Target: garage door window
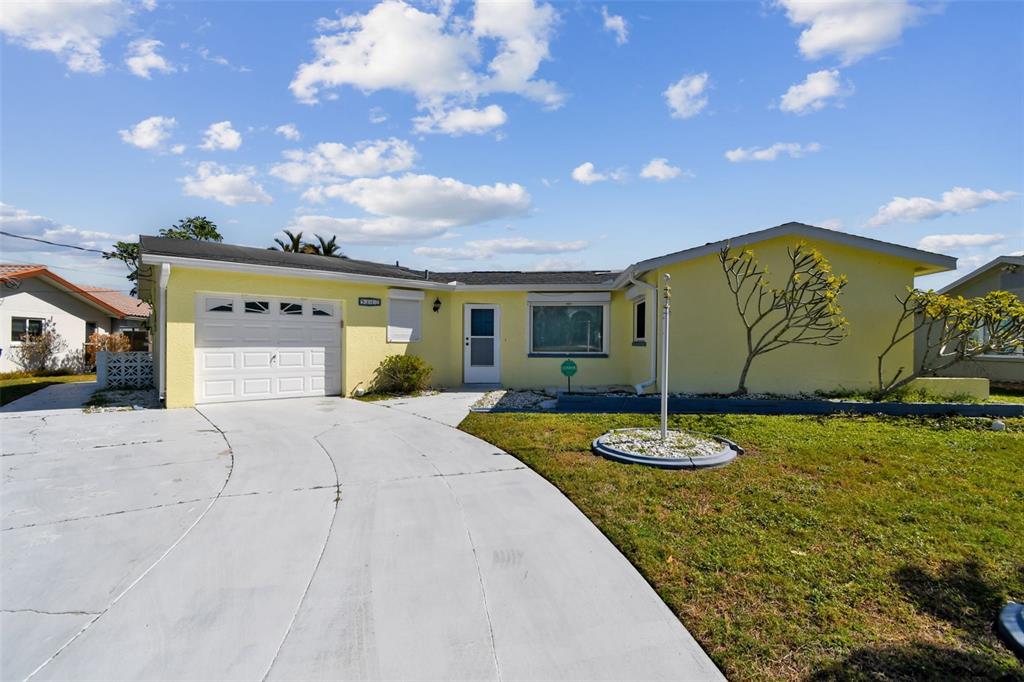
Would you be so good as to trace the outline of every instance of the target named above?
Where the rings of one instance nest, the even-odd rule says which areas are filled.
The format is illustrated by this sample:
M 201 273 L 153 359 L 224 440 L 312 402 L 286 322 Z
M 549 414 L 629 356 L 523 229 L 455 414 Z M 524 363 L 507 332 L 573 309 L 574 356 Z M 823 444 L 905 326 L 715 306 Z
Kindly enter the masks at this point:
M 314 302 L 312 305 L 312 316 L 319 316 L 332 317 L 334 314 L 334 306 L 329 303 L 322 303 Z
M 224 312 L 229 313 L 233 312 L 233 300 L 224 298 L 206 298 L 206 310 L 209 312 Z
M 303 315 L 303 307 L 302 303 L 290 302 L 280 302 L 280 313 L 283 315 Z
M 246 313 L 269 314 L 270 310 L 270 305 L 268 301 L 247 301 L 244 302 L 244 310 Z

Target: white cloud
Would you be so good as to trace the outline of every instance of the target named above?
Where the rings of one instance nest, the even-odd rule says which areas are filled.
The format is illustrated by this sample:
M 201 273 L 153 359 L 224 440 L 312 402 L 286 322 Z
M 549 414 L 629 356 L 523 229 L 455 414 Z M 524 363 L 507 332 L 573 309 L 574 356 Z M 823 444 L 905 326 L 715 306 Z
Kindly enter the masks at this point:
M 833 230 L 841 230 L 843 227 L 843 221 L 837 218 L 830 218 L 823 220 L 814 224 L 823 228 Z
M 473 240 L 466 242 L 465 247 L 418 247 L 414 249 L 414 254 L 442 260 L 483 260 L 510 254 L 553 254 L 582 251 L 588 247 L 589 243 L 582 240 L 563 242 L 556 242 L 523 238 L 499 238 L 486 240 Z
M 0 252 L 5 254 L 7 260 L 22 263 L 43 263 L 52 271 L 74 282 L 84 284 L 99 284 L 126 291 L 130 288 L 125 276 L 128 272 L 120 262 L 102 260 L 98 254 L 44 244 L 39 242 L 2 235 L 0 239 Z M 0 202 L 0 230 L 12 234 L 90 249 L 109 250 L 115 241 L 137 241 L 137 234 L 117 234 L 104 231 L 85 230 Z
M 584 264 L 582 258 L 568 257 L 548 257 L 534 264 L 532 268 L 535 271 L 563 271 L 582 270 Z
M 315 59 L 299 66 L 290 87 L 295 97 L 303 103 L 316 103 L 322 91 L 349 85 L 366 93 L 389 88 L 414 94 L 422 107 L 449 108 L 451 100 L 472 101 L 482 95 L 499 92 L 520 94 L 553 108 L 561 105 L 565 98 L 554 84 L 534 77 L 542 61 L 549 57 L 549 43 L 557 15 L 552 6 L 527 0 L 476 3 L 472 18 L 451 16 L 450 6 L 435 13 L 422 10 L 400 0 L 383 0 L 364 14 L 356 13 L 317 23 L 320 30 L 331 32 L 313 40 Z M 494 54 L 484 69 L 479 68 L 484 50 Z
M 621 15 L 609 15 L 606 5 L 601 8 L 604 29 L 615 34 L 615 40 L 618 45 L 624 45 L 628 40 L 628 26 L 626 20 Z
M 296 141 L 300 139 L 301 135 L 298 129 L 294 124 L 289 123 L 278 126 L 275 130 L 275 133 L 282 136 L 288 140 L 292 141 Z
M 50 218 L 31 213 L 0 201 L 0 229 L 13 234 L 43 239 L 82 248 L 99 249 L 107 249 L 115 241 L 134 237 L 134 235 L 121 235 L 100 231 L 81 230 L 70 225 L 62 224 Z M 4 252 L 43 251 L 59 248 L 25 240 L 6 240 L 4 247 Z
M 153 39 L 141 39 L 133 41 L 128 45 L 126 57 L 124 61 L 130 72 L 142 78 L 150 79 L 153 71 L 164 73 L 171 73 L 177 70 L 175 66 L 169 62 L 161 55 L 157 54 L 157 50 L 164 45 L 161 41 Z
M 917 244 L 918 248 L 928 251 L 937 252 L 989 246 L 1000 244 L 1005 240 L 1005 235 L 999 234 L 975 233 L 971 234 L 939 234 L 924 236 Z
M 914 222 L 936 218 L 949 214 L 959 214 L 975 210 L 993 203 L 1006 201 L 1018 195 L 1014 191 L 999 192 L 989 189 L 979 191 L 962 187 L 955 187 L 949 191 L 943 193 L 939 200 L 923 197 L 896 197 L 881 207 L 869 221 L 869 226 L 879 226 L 894 222 Z
M 225 67 L 237 72 L 246 73 L 252 71 L 247 66 L 237 66 L 233 64 L 224 56 L 214 54 L 207 48 L 202 46 L 197 49 L 197 52 L 203 60 Z
M 369 121 L 374 124 L 378 124 L 386 122 L 389 119 L 387 114 L 381 107 L 372 107 L 369 112 Z
M 738 148 L 726 151 L 724 157 L 731 162 L 762 161 L 774 161 L 781 155 L 787 155 L 792 158 L 799 158 L 807 154 L 820 151 L 821 147 L 818 143 L 801 144 L 797 143 L 783 143 L 779 142 L 765 148 L 752 147 L 746 148 Z
M 778 0 L 778 4 L 784 8 L 790 21 L 795 25 L 808 26 L 801 33 L 798 43 L 801 52 L 807 59 L 818 59 L 827 55 L 838 55 L 844 64 L 848 65 L 898 42 L 904 29 L 914 24 L 923 12 L 922 8 L 904 0 L 883 0 L 823 2 L 819 0 Z
M 413 167 L 417 157 L 416 149 L 408 142 L 395 138 L 361 141 L 350 147 L 342 143 L 319 143 L 309 151 L 289 150 L 282 153 L 287 161 L 273 166 L 270 171 L 272 175 L 292 184 L 328 183 L 351 177 L 370 176 L 407 170 Z
M 781 98 L 778 106 L 780 110 L 801 115 L 820 110 L 829 104 L 831 100 L 835 100 L 849 96 L 854 91 L 851 84 L 844 85 L 840 83 L 839 70 L 832 69 L 819 71 L 809 74 L 804 82 L 790 86 Z
M 86 0 L 71 2 L 56 0 L 33 0 L 29 2 L 4 2 L 0 16 L 0 29 L 11 41 L 28 49 L 51 52 L 73 72 L 102 73 L 107 66 L 101 54 L 102 43 L 125 27 L 131 14 L 131 6 L 119 0 Z
M 171 136 L 171 131 L 178 125 L 174 117 L 152 116 L 141 121 L 128 129 L 123 129 L 118 131 L 122 141 L 142 149 L 153 151 L 162 151 L 165 147 L 165 143 Z M 179 154 L 184 151 L 184 146 L 176 145 L 170 149 L 172 153 Z
M 683 119 L 690 118 L 700 113 L 708 105 L 708 98 L 706 93 L 709 83 L 709 76 L 707 72 L 684 76 L 678 81 L 667 88 L 663 93 L 672 112 L 672 117 Z
M 234 172 L 219 164 L 208 161 L 199 164 L 195 174 L 181 179 L 185 195 L 215 200 L 229 206 L 247 203 L 271 203 L 272 199 L 255 180 L 256 170 L 250 167 L 243 167 Z
M 679 167 L 671 165 L 666 158 L 652 158 L 644 167 L 640 173 L 641 178 L 651 179 L 659 181 L 665 181 L 682 176 L 689 178 L 695 177 L 691 171 L 684 171 Z
M 457 107 L 446 110 L 437 110 L 423 116 L 414 118 L 413 122 L 415 131 L 423 133 L 443 133 L 455 136 L 459 136 L 463 134 L 483 134 L 504 124 L 507 120 L 507 114 L 500 106 L 492 104 L 481 109 Z
M 454 228 L 472 225 L 492 220 L 523 215 L 530 209 L 531 201 L 526 189 L 517 184 L 470 185 L 451 178 L 441 178 L 430 175 L 405 174 L 399 177 L 361 178 L 345 183 L 315 188 L 306 194 L 309 199 L 341 199 L 366 211 L 371 216 L 366 218 L 336 218 L 325 216 L 301 216 L 292 223 L 299 229 L 316 229 L 339 235 L 340 241 L 370 243 L 387 243 L 439 236 Z
M 618 181 L 625 178 L 625 173 L 622 169 L 613 171 L 601 172 L 596 171 L 593 162 L 586 162 L 573 169 L 571 176 L 575 181 L 581 184 L 588 185 L 609 180 Z
M 211 124 L 204 133 L 204 142 L 200 145 L 202 149 L 209 150 L 237 150 L 242 144 L 242 135 L 232 127 L 231 121 L 223 121 L 217 123 Z

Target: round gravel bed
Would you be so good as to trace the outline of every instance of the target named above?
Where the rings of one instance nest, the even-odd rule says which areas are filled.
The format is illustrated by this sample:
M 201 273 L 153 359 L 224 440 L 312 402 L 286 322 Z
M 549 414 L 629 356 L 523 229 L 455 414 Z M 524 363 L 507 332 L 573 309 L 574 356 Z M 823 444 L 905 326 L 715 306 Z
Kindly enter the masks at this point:
M 724 466 L 744 451 L 738 445 L 722 437 L 679 430 L 669 430 L 666 440 L 662 441 L 659 429 L 649 428 L 614 429 L 594 440 L 592 447 L 594 452 L 610 460 L 671 469 L 694 469 Z

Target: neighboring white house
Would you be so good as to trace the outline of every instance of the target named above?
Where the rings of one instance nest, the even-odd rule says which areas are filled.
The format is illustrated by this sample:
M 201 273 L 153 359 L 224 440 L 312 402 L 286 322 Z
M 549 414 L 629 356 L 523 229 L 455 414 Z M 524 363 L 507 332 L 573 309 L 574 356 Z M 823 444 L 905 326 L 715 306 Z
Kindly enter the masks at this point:
M 109 289 L 76 285 L 49 271 L 44 265 L 0 264 L 0 373 L 21 369 L 11 360 L 10 351 L 25 334 L 38 333 L 45 320 L 52 320 L 58 333 L 65 339 L 68 352 L 81 349 L 94 330 L 109 333 L 124 332 L 130 337 L 134 350 L 148 350 L 148 334 L 146 323 L 150 313 L 150 306 L 142 301 Z

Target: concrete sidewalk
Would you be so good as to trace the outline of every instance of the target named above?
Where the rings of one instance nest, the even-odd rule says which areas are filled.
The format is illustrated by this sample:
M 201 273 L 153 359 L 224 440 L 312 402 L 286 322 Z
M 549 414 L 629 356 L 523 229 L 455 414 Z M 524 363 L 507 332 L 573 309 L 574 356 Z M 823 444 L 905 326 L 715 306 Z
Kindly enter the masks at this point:
M 379 405 L 339 399 L 302 399 L 211 406 L 190 410 L 0 416 L 4 434 L 2 679 L 699 679 L 722 679 L 718 670 L 640 575 L 563 495 L 514 458 L 443 423 Z M 451 404 L 435 410 L 451 415 Z
M 88 400 L 97 389 L 99 384 L 95 381 L 55 384 L 36 391 L 5 405 L 0 408 L 0 414 L 5 414 L 25 412 L 37 412 L 59 410 L 77 410 Z

